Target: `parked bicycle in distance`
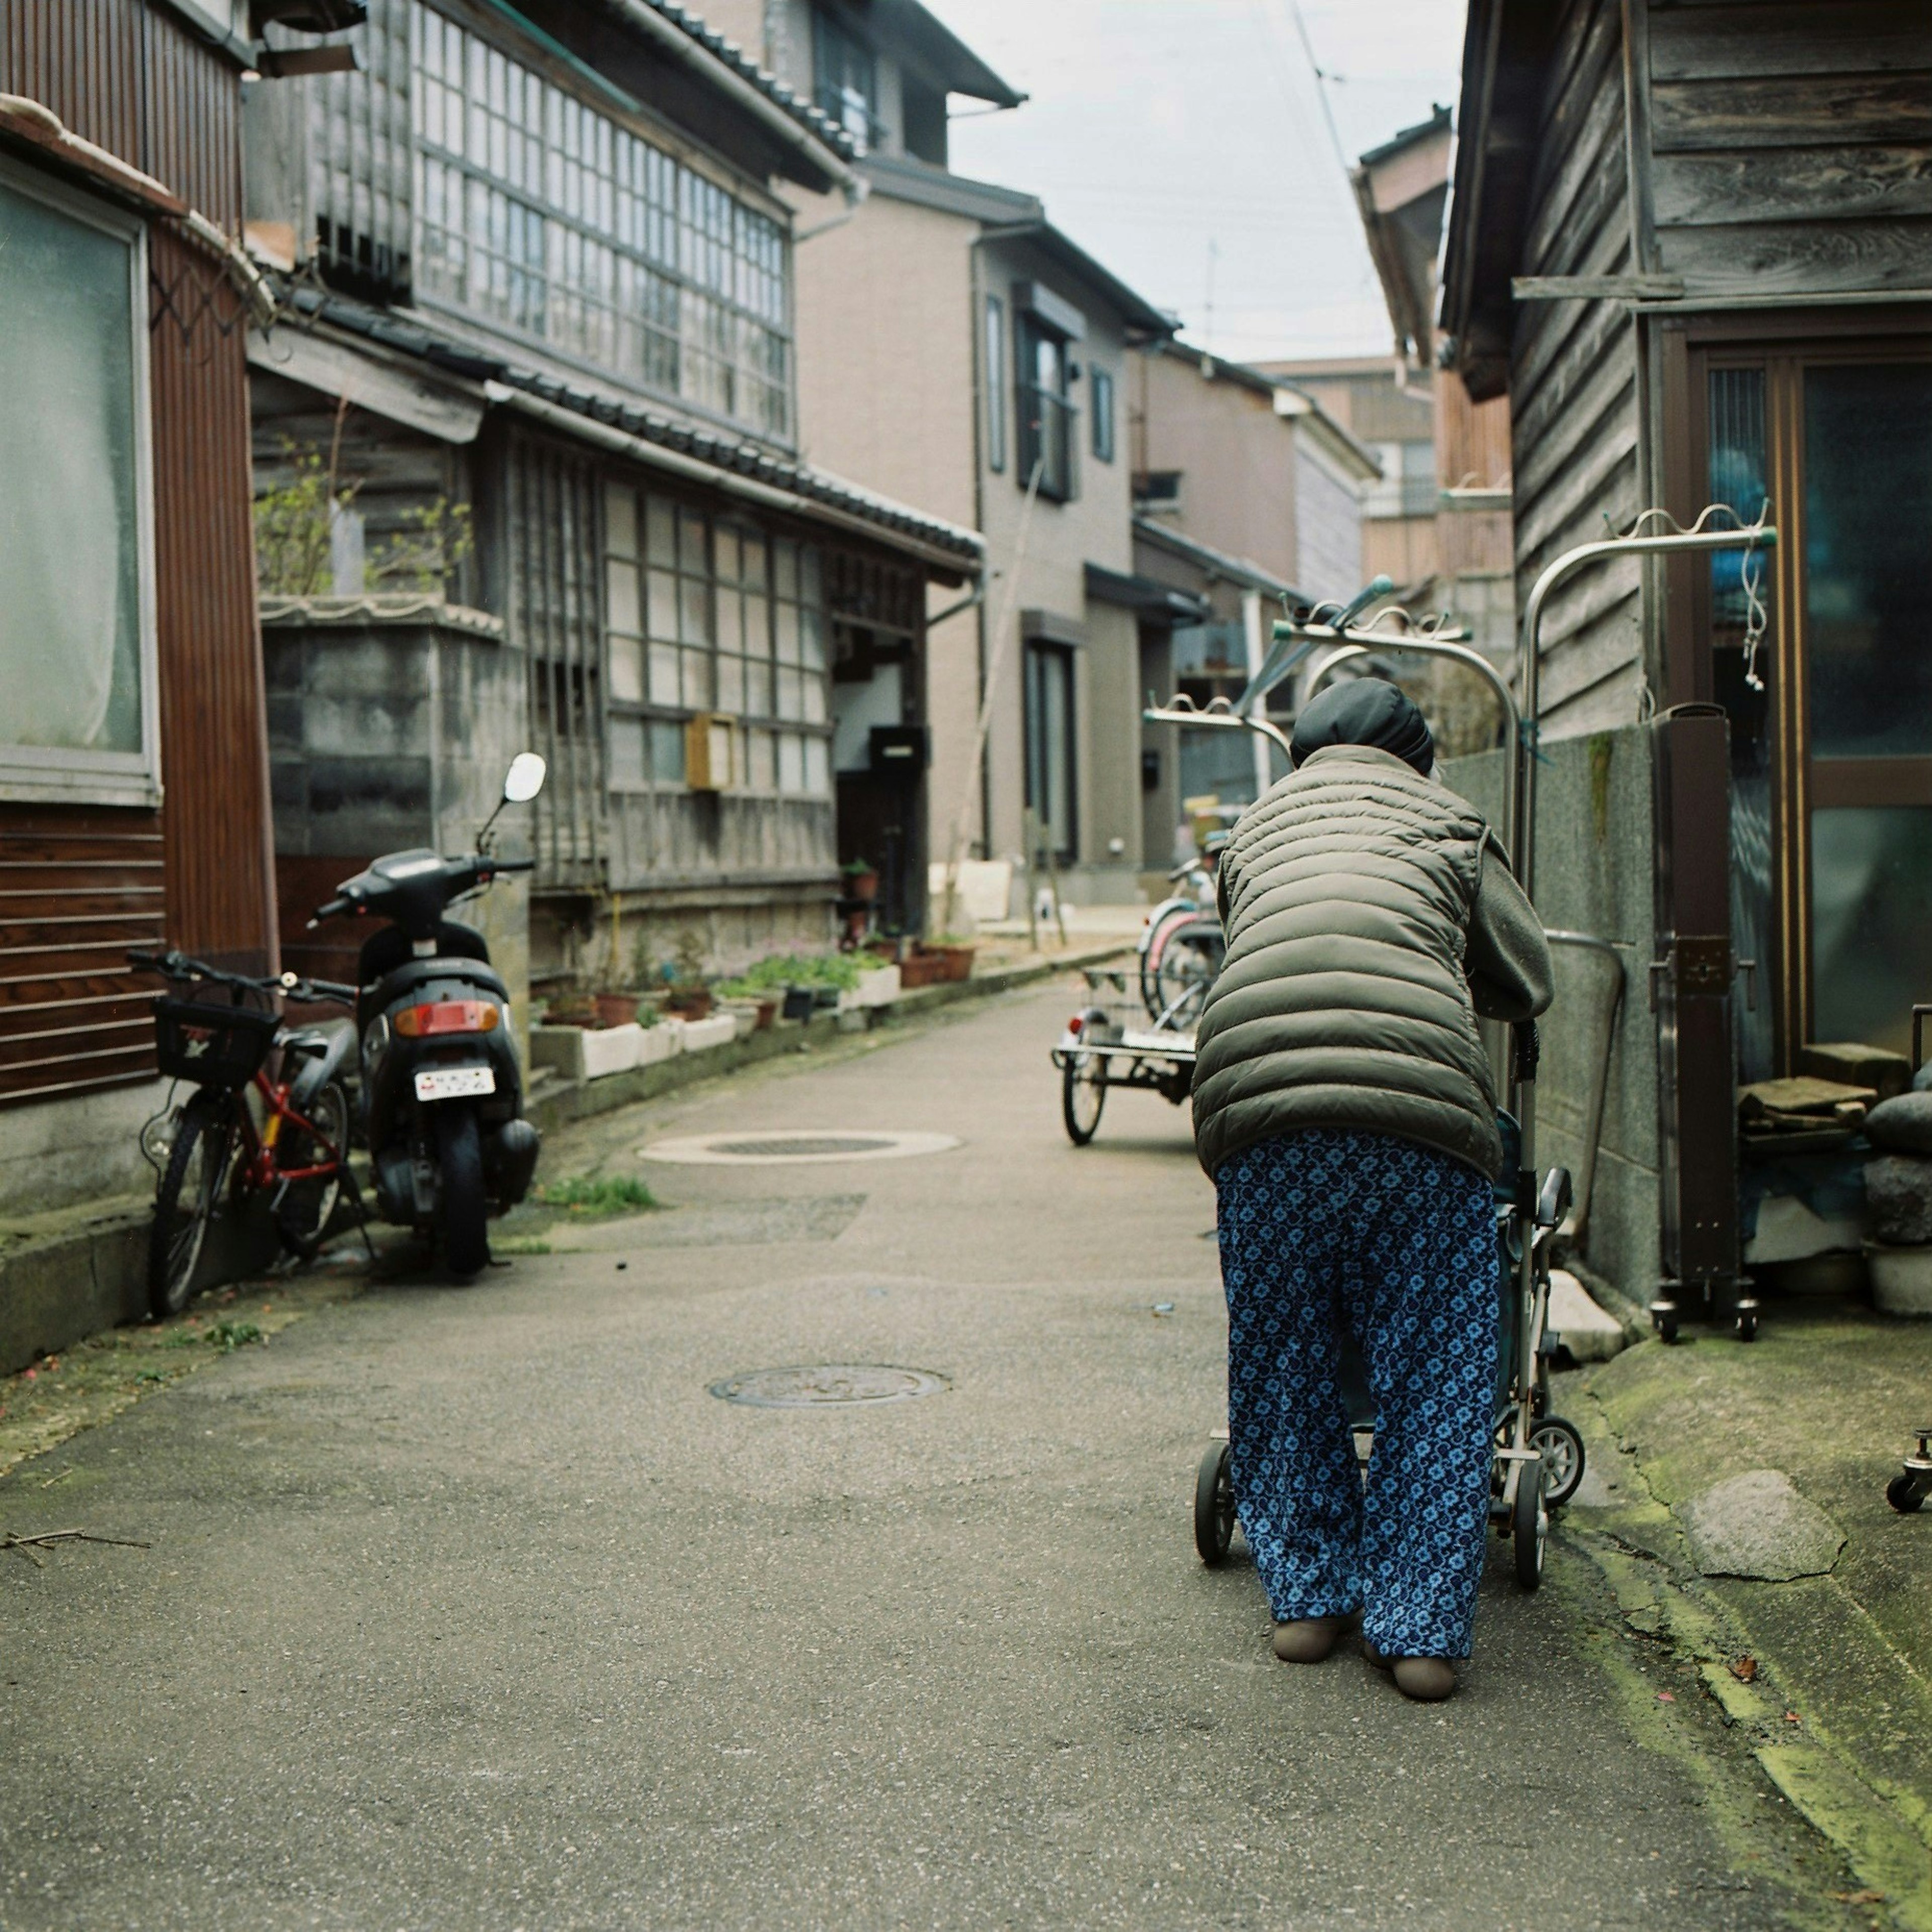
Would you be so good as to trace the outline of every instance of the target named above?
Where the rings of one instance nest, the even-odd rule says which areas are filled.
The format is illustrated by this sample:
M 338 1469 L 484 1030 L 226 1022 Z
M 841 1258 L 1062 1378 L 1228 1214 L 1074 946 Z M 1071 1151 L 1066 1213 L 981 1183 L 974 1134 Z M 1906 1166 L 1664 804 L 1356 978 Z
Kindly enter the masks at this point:
M 350 1109 L 341 1074 L 356 1046 L 353 1028 L 290 1030 L 266 1004 L 277 996 L 296 1003 L 355 1002 L 356 988 L 286 974 L 256 979 L 230 974 L 171 950 L 164 954 L 130 951 L 130 965 L 160 976 L 174 988 L 224 989 L 227 1000 L 164 994 L 154 1007 L 160 1072 L 196 1090 L 184 1103 L 171 1105 L 142 1130 L 142 1148 L 160 1173 L 147 1266 L 150 1310 L 157 1318 L 178 1313 L 187 1303 L 211 1226 L 252 1195 L 267 1192 L 280 1240 L 290 1253 L 305 1262 L 316 1253 L 348 1176 Z M 266 1070 L 272 1050 L 281 1053 L 278 1078 Z M 262 1110 L 260 1126 L 248 1096 L 251 1088 Z

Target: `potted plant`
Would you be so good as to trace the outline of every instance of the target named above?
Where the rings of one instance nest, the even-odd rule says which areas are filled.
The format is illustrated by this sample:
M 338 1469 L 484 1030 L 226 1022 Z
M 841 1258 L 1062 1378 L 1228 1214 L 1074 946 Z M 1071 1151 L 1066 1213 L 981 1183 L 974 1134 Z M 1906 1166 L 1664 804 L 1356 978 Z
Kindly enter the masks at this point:
M 868 905 L 876 900 L 880 878 L 876 868 L 866 860 L 855 857 L 841 867 L 847 898 Z
M 640 996 L 629 992 L 597 992 L 591 996 L 596 1026 L 603 1029 L 630 1024 L 638 1020 Z
M 662 1002 L 664 1011 L 687 1019 L 703 1019 L 710 1015 L 715 1001 L 712 990 L 704 984 L 702 971 L 704 957 L 702 942 L 695 932 L 687 928 L 680 936 L 676 946 L 675 964 L 668 962 L 664 970 L 670 982 Z

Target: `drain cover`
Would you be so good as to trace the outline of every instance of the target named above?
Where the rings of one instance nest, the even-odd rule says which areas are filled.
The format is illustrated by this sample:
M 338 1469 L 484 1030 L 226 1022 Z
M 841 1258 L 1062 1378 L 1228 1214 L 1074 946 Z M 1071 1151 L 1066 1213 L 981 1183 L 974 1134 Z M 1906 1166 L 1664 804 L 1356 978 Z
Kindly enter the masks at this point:
M 712 1152 L 734 1157 L 758 1156 L 798 1157 L 860 1155 L 889 1151 L 896 1144 L 890 1138 L 820 1136 L 713 1142 Z
M 961 1144 L 956 1137 L 935 1132 L 795 1129 L 716 1134 L 654 1142 L 638 1150 L 644 1159 L 676 1164 L 776 1164 L 899 1158 L 946 1151 Z
M 932 1372 L 882 1365 L 823 1364 L 776 1368 L 746 1372 L 710 1384 L 710 1393 L 724 1400 L 746 1406 L 789 1408 L 832 1405 L 866 1405 L 906 1400 L 944 1391 L 950 1385 L 944 1377 Z

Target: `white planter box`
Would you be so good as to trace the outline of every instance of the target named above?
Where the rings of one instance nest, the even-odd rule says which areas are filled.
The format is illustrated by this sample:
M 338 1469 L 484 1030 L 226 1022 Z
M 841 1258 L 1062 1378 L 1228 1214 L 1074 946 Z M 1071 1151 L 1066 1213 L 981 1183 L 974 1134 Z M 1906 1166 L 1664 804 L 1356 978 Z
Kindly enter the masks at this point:
M 716 1014 L 700 1020 L 687 1020 L 682 1024 L 683 1050 L 687 1052 L 703 1051 L 728 1043 L 736 1037 L 737 1025 L 734 1016 L 727 1012 Z
M 633 1070 L 640 1062 L 644 1029 L 634 1022 L 615 1028 L 580 1030 L 583 1036 L 583 1078 L 591 1081 Z
M 898 964 L 888 962 L 862 974 L 854 993 L 856 1004 L 864 1007 L 880 1007 L 889 1006 L 898 1001 L 901 993 L 901 973 Z
M 682 1048 L 682 1028 L 661 1021 L 642 1030 L 639 1065 L 648 1066 L 667 1060 L 676 1055 Z
M 532 1066 L 554 1066 L 569 1082 L 582 1082 L 629 1070 L 639 1064 L 644 1029 L 635 1023 L 612 1028 L 594 1029 L 566 1026 L 535 1026 L 530 1029 L 530 1057 Z
M 733 1018 L 736 1029 L 736 1036 L 740 1039 L 747 1038 L 757 1028 L 758 1004 L 754 1002 L 734 1000 L 725 1004 L 721 1010 Z

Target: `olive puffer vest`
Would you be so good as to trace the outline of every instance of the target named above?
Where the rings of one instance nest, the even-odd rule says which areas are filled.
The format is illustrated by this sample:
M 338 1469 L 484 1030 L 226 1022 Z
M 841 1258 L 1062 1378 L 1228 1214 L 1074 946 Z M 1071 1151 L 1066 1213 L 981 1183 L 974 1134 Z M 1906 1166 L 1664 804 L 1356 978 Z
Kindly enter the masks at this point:
M 1454 1156 L 1493 1178 L 1503 1164 L 1491 1072 L 1480 1042 L 1464 963 L 1488 828 L 1474 807 L 1388 754 L 1360 747 L 1334 747 L 1315 754 L 1245 812 L 1221 859 L 1220 888 L 1228 950 L 1198 1024 L 1192 1096 L 1197 1153 L 1210 1176 L 1229 1157 L 1264 1138 L 1311 1127 L 1348 1127 L 1400 1135 Z

